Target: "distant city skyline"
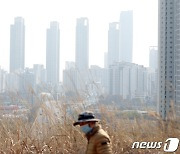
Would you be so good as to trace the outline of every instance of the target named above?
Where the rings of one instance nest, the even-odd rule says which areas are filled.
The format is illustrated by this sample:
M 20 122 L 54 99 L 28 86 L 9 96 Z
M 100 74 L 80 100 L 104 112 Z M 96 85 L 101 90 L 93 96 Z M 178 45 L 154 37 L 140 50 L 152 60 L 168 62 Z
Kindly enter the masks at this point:
M 126 10 L 133 10 L 134 14 L 134 32 L 133 36 L 134 40 L 133 45 L 133 62 L 143 65 L 148 66 L 149 46 L 157 46 L 157 26 L 158 2 L 155 0 L 150 1 L 148 0 L 139 0 L 135 1 L 131 0 L 123 1 L 116 0 L 108 1 L 87 1 L 77 0 L 76 2 L 69 0 L 60 2 L 56 0 L 49 1 L 34 1 L 28 2 L 20 0 L 14 1 L 7 0 L 6 2 L 0 2 L 0 17 L 1 21 L 0 38 L 0 67 L 9 71 L 10 37 L 9 39 L 10 34 L 9 27 L 13 22 L 14 18 L 18 16 L 23 17 L 25 21 L 26 30 L 25 51 L 26 51 L 25 58 L 25 67 L 31 67 L 35 64 L 41 64 L 46 65 L 46 29 L 48 28 L 51 21 L 55 21 L 59 22 L 61 34 L 60 38 L 61 42 L 60 51 L 60 66 L 61 68 L 60 73 L 65 67 L 65 61 L 75 61 L 75 26 L 77 18 L 86 17 L 89 19 L 89 65 L 98 65 L 103 67 L 104 63 L 104 52 L 108 52 L 108 27 L 110 22 L 118 22 L 120 17 L 120 12 Z M 100 6 L 102 10 L 99 10 Z

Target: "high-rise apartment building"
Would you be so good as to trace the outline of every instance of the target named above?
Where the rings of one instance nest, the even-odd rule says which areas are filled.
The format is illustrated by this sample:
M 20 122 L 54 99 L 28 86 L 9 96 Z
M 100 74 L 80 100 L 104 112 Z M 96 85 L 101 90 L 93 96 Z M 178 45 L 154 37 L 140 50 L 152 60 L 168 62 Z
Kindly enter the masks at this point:
M 109 71 L 109 94 L 114 95 L 119 95 L 124 99 L 141 98 L 145 99 L 148 95 L 149 97 L 150 86 L 150 82 L 149 73 L 148 69 L 140 65 L 135 64 L 126 62 L 118 62 L 111 65 L 110 64 Z
M 175 63 L 175 105 L 176 117 L 180 117 L 180 0 L 176 0 L 176 5 L 175 3 L 176 8 L 175 21 L 176 22 L 175 25 L 175 35 L 176 33 L 175 40 L 175 55 L 174 59 Z
M 51 28 L 47 29 L 46 49 L 46 62 L 47 78 L 47 82 L 51 84 L 57 84 L 59 81 L 59 61 L 60 43 L 60 36 L 59 23 L 55 21 L 50 23 L 50 27 Z
M 89 90 L 96 89 L 90 94 L 98 92 L 96 90 L 98 89 L 99 89 L 98 93 L 107 93 L 108 83 L 108 69 L 105 69 L 95 65 L 91 66 L 90 67 L 88 70 L 82 70 L 80 71 L 74 67 L 74 62 L 69 62 L 65 64 L 68 64 L 66 68 L 63 72 L 63 83 L 64 89 L 65 91 L 74 92 L 85 92 L 90 93 Z
M 63 84 L 65 91 L 81 92 L 86 90 L 86 87 L 88 83 L 89 73 L 88 75 L 88 70 L 84 70 L 78 71 L 80 70 L 72 67 L 69 68 L 64 70 L 63 73 Z
M 10 26 L 10 72 L 13 72 L 18 70 L 22 70 L 24 69 L 25 61 L 25 30 L 24 19 L 21 17 L 16 17 L 14 21 L 14 24 Z
M 89 65 L 89 23 L 87 18 L 79 18 L 77 19 L 76 28 L 76 49 L 75 60 L 77 69 L 81 70 L 85 70 L 88 69 Z
M 151 71 L 151 77 L 150 75 L 151 81 L 151 90 L 150 94 L 151 93 L 150 95 L 152 100 L 155 100 L 157 103 L 158 85 L 158 51 L 157 46 L 150 46 L 149 49 L 149 67 Z
M 155 70 L 159 69 L 158 68 L 158 51 L 156 46 L 151 46 L 149 49 L 149 67 Z
M 108 68 L 108 53 L 106 52 L 104 52 L 104 68 Z
M 131 62 L 132 64 L 132 60 L 133 44 L 133 11 L 122 11 L 120 17 L 120 24 L 119 29 L 120 27 L 120 37 L 119 35 L 120 43 L 120 51 L 119 60 L 122 61 L 127 62 Z
M 6 89 L 5 90 L 6 86 L 6 79 L 7 71 L 6 73 L 3 69 L 2 70 L 0 66 L 0 93 L 4 92 Z
M 180 25 L 179 27 L 180 19 L 180 1 L 178 0 L 159 0 L 159 36 L 158 40 L 159 60 L 159 106 L 158 104 L 160 114 L 163 119 L 167 119 L 169 116 L 169 114 L 175 110 L 176 111 L 176 115 L 180 115 L 180 61 Z
M 114 22 L 109 24 L 108 37 L 108 66 L 112 65 L 114 63 L 119 61 L 119 24 L 118 22 Z
M 46 70 L 45 70 L 43 65 L 38 64 L 34 64 L 33 66 L 33 70 L 35 81 L 35 83 L 36 85 L 41 84 L 46 82 L 46 76 L 47 78 Z

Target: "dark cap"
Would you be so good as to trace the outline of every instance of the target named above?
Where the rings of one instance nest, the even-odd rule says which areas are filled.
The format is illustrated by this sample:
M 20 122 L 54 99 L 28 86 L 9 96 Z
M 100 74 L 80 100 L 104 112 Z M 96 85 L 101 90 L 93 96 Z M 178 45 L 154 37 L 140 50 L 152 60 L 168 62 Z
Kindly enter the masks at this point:
M 78 121 L 73 123 L 74 126 L 78 125 L 83 122 L 89 122 L 93 121 L 96 122 L 100 121 L 100 119 L 96 119 L 93 113 L 94 112 L 86 111 L 78 115 Z

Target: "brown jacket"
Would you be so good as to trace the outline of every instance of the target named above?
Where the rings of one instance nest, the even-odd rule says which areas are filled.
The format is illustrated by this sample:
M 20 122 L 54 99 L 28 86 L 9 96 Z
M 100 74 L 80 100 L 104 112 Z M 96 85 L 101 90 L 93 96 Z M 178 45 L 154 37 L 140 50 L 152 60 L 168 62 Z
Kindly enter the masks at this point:
M 112 154 L 111 144 L 110 139 L 107 133 L 102 129 L 100 125 L 96 125 L 91 132 L 86 135 L 87 139 L 88 139 L 88 143 L 87 147 L 86 154 Z

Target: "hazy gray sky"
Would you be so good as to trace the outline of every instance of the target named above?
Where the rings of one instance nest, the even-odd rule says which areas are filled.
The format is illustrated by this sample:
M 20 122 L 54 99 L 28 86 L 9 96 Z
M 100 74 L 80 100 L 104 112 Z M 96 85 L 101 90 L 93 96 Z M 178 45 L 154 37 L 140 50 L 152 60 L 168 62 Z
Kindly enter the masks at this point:
M 23 17 L 25 20 L 26 31 L 25 58 L 25 66 L 30 68 L 34 64 L 45 64 L 46 54 L 46 29 L 49 28 L 50 21 L 58 21 L 60 25 L 60 62 L 61 72 L 65 65 L 65 61 L 74 61 L 75 57 L 75 32 L 76 18 L 83 17 L 89 17 L 89 50 L 90 64 L 103 66 L 104 62 L 104 52 L 107 52 L 108 44 L 108 30 L 109 22 L 119 21 L 121 11 L 133 10 L 134 14 L 134 32 L 133 55 L 133 62 L 142 65 L 148 66 L 149 46 L 157 46 L 158 34 L 157 36 L 158 28 L 158 0 L 5 0 L 0 2 L 0 67 L 6 70 L 9 70 L 9 64 L 10 24 L 14 24 L 14 17 L 19 16 Z

